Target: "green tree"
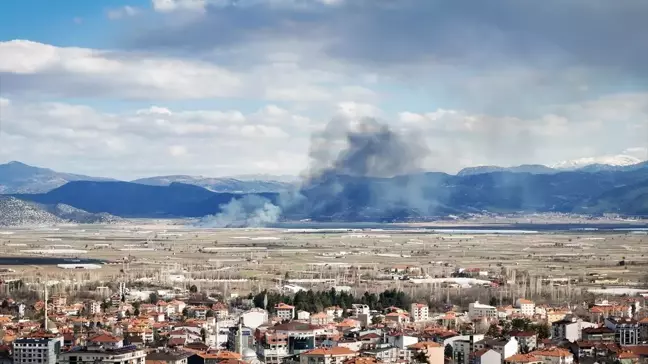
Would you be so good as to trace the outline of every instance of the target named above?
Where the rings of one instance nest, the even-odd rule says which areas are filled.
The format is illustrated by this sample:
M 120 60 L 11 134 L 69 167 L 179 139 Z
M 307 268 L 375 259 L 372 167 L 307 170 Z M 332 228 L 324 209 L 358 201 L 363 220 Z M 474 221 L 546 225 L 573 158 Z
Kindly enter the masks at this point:
M 159 297 L 156 292 L 151 292 L 149 296 L 149 301 L 154 304 L 158 302 L 159 301 Z
M 499 337 L 501 333 L 500 330 L 500 328 L 495 324 L 491 324 L 489 327 L 488 331 L 486 332 L 486 336 L 495 337 Z
M 545 339 L 550 338 L 551 334 L 549 326 L 546 324 L 539 324 L 534 326 L 534 330 L 536 333 L 538 337 L 538 339 Z
M 189 289 L 190 293 L 197 293 L 198 291 L 198 289 L 196 285 L 191 285 Z
M 445 346 L 444 351 L 444 356 L 447 358 L 453 358 L 453 349 L 452 345 L 449 344 Z

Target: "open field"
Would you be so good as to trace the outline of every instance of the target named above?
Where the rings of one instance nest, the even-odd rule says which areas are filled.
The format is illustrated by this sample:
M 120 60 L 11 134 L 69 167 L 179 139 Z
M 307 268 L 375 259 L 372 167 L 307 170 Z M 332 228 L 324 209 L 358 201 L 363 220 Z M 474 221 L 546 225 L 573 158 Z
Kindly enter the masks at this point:
M 475 282 L 443 279 L 461 267 L 483 272 L 476 279 L 514 283 L 514 294 L 548 294 L 561 289 L 568 291 L 617 286 L 636 287 L 644 283 L 648 261 L 648 236 L 638 228 L 606 231 L 576 230 L 549 231 L 517 230 L 486 231 L 478 230 L 429 230 L 414 226 L 404 229 L 199 229 L 188 227 L 177 221 L 143 221 L 115 225 L 93 225 L 63 226 L 47 229 L 4 229 L 0 231 L 1 267 L 5 269 L 3 280 L 22 279 L 27 282 L 47 276 L 51 280 L 66 281 L 72 285 L 93 281 L 106 283 L 120 281 L 148 283 L 165 286 L 186 287 L 195 284 L 204 289 L 224 290 L 244 294 L 289 283 L 306 288 L 329 288 L 333 286 L 348 286 L 357 291 L 378 290 L 389 287 L 414 290 L 424 287 L 440 296 L 445 287 Z M 394 279 L 387 270 L 402 271 L 406 267 L 413 267 L 409 280 Z M 50 259 L 44 262 L 22 261 L 23 257 Z M 113 263 L 96 266 L 97 260 Z M 83 263 L 92 263 L 88 266 L 73 267 Z

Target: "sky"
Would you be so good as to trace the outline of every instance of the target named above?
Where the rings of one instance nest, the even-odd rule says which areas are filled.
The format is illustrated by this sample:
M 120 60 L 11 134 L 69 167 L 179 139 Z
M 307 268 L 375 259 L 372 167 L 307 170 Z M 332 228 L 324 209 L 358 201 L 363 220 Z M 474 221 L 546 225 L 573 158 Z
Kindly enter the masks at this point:
M 560 0 L 532 1 L 508 0 L 191 0 L 5 0 L 0 3 L 0 163 L 14 160 L 67 172 L 126 179 L 173 174 L 232 176 L 244 174 L 296 175 L 308 168 L 311 138 L 334 120 L 356 121 L 369 116 L 389 125 L 395 132 L 416 136 L 428 145 L 420 167 L 426 170 L 455 172 L 464 167 L 482 165 L 552 164 L 577 158 L 627 155 L 644 160 L 648 158 L 648 1 Z

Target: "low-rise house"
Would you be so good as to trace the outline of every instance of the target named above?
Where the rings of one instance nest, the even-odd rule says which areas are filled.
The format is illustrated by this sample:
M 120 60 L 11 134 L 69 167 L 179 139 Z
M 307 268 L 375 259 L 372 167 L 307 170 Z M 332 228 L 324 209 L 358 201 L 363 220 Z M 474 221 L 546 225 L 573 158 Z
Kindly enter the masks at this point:
M 492 349 L 485 348 L 477 351 L 471 354 L 470 364 L 502 364 L 502 355 L 498 352 Z
M 427 359 L 427 364 L 444 364 L 444 346 L 435 342 L 427 341 L 423 342 L 419 342 L 415 344 L 409 346 L 408 349 L 416 353 L 420 353 L 424 354 Z M 411 357 L 415 357 L 412 354 Z
M 512 337 L 507 340 L 501 340 L 485 339 L 475 342 L 474 348 L 476 352 L 485 349 L 492 349 L 500 354 L 500 359 L 512 356 L 518 353 L 519 349 L 518 342 L 515 337 Z
M 545 364 L 574 364 L 574 358 L 572 353 L 567 350 L 558 348 L 551 348 L 547 349 L 537 350 L 530 353 L 532 356 L 536 357 L 541 360 Z
M 300 355 L 300 364 L 341 364 L 350 359 L 358 356 L 358 353 L 345 347 L 341 347 L 328 348 L 319 348 L 308 351 Z
M 531 354 L 517 354 L 510 357 L 504 359 L 504 364 L 543 364 L 543 363 L 542 359 Z
M 292 320 L 295 316 L 295 307 L 284 303 L 280 303 L 276 305 L 275 304 L 275 309 L 277 317 L 282 320 Z
M 575 316 L 569 316 L 564 319 L 553 323 L 552 324 L 551 331 L 553 340 L 565 340 L 570 342 L 574 342 L 582 339 L 582 330 L 586 328 L 598 327 L 598 325 L 593 323 L 583 321 Z
M 528 352 L 537 349 L 537 334 L 532 331 L 511 331 L 510 336 L 515 338 L 518 342 L 519 349 L 524 352 Z
M 601 342 L 615 342 L 615 334 L 614 330 L 606 327 L 592 327 L 590 328 L 586 328 L 582 330 L 582 340 L 586 341 Z

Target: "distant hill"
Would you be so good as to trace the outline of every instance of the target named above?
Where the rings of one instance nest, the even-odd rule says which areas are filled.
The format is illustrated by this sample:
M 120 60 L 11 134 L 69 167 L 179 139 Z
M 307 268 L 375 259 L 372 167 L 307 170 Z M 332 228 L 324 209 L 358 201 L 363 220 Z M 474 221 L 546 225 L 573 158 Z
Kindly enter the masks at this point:
M 172 175 L 168 176 L 163 176 L 144 178 L 131 181 L 134 183 L 156 186 L 168 186 L 174 183 L 180 183 L 198 186 L 214 192 L 246 193 L 263 192 L 277 192 L 287 190 L 292 186 L 290 183 L 266 179 L 246 179 L 246 180 L 234 178 L 213 178 L 197 176 L 179 175 Z
M 526 173 L 537 174 L 551 174 L 559 172 L 559 171 L 549 167 L 542 165 L 521 165 L 519 166 L 510 167 L 488 166 L 469 167 L 461 170 L 456 174 L 459 176 L 463 176 L 479 174 L 498 172 Z
M 6 164 L 0 164 L 0 194 L 33 193 L 41 193 L 46 192 L 63 185 L 71 181 L 77 181 L 81 180 L 90 181 L 106 181 L 111 179 L 57 172 L 49 169 L 30 166 L 23 163 L 14 161 Z
M 0 226 L 5 227 L 37 226 L 58 224 L 66 222 L 65 220 L 58 217 L 57 216 L 46 211 L 33 204 L 12 197 L 0 196 Z
M 128 182 L 105 182 L 75 181 L 43 194 L 19 194 L 14 197 L 47 205 L 64 204 L 93 213 L 107 213 L 122 217 L 198 217 L 219 212 L 219 206 L 227 203 L 234 199 L 241 198 L 245 194 L 221 193 L 216 193 L 197 186 L 178 183 L 173 183 L 168 186 L 152 186 Z M 277 197 L 272 193 L 261 193 L 257 195 L 273 199 Z

